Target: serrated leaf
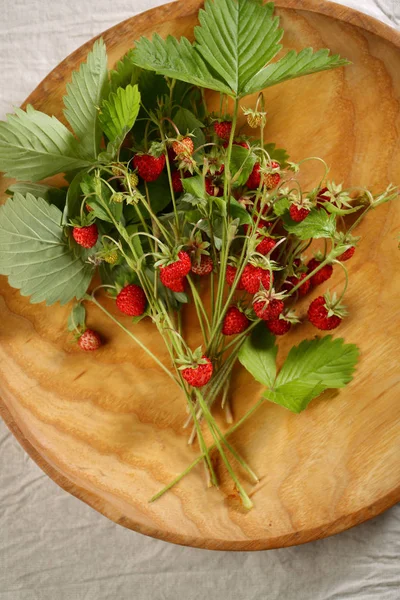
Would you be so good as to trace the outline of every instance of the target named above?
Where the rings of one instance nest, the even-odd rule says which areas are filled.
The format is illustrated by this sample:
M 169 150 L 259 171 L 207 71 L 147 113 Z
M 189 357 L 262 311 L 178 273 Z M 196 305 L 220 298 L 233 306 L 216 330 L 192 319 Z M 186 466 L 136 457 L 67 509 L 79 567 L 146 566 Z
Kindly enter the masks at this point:
M 12 177 L 24 181 L 30 181 L 35 182 L 59 173 L 63 173 L 90 166 L 92 161 L 82 156 L 76 139 L 70 131 L 58 120 L 34 109 L 30 104 L 25 111 L 17 108 L 14 115 L 7 115 L 7 122 L 0 122 L 0 171 L 4 172 L 7 177 Z
M 329 238 L 333 236 L 336 230 L 336 220 L 334 215 L 329 215 L 324 211 L 313 208 L 305 219 L 298 223 L 294 222 L 287 213 L 283 215 L 282 219 L 285 230 L 292 234 L 296 235 L 301 240 L 306 240 L 312 238 Z
M 294 412 L 298 413 L 305 409 L 309 402 L 327 389 L 336 389 L 345 387 L 352 379 L 359 354 L 358 348 L 353 344 L 345 344 L 343 339 L 333 339 L 331 335 L 311 340 L 305 340 L 291 349 L 272 389 L 266 391 L 264 397 Z
M 100 148 L 101 132 L 98 117 L 98 109 L 103 98 L 107 95 L 109 88 L 106 49 L 103 40 L 99 39 L 94 43 L 92 51 L 88 54 L 86 62 L 81 65 L 79 69 L 72 74 L 72 82 L 66 85 L 67 95 L 63 98 L 65 107 L 64 114 L 88 155 L 94 159 L 97 157 Z
M 10 286 L 20 289 L 22 296 L 31 296 L 31 303 L 46 301 L 47 306 L 59 301 L 62 305 L 75 298 L 79 299 L 83 297 L 90 283 L 93 273 L 93 266 L 85 262 L 70 247 L 62 225 L 62 213 L 56 206 L 50 205 L 44 200 L 28 194 L 24 197 L 20 194 L 16 194 L 0 208 L 0 274 L 8 276 Z
M 250 150 L 238 145 L 233 145 L 232 150 L 230 164 L 230 171 L 233 178 L 235 178 L 234 183 L 237 186 L 245 184 L 249 177 L 257 160 L 257 157 Z
M 270 64 L 266 66 L 247 83 L 243 91 L 243 95 L 251 94 L 263 89 L 294 78 L 340 67 L 350 64 L 346 59 L 342 59 L 339 55 L 330 55 L 329 49 L 322 49 L 314 52 L 312 48 L 307 48 L 298 53 L 293 50 L 289 51 L 285 56 L 275 63 Z
M 134 85 L 138 83 L 141 73 L 141 69 L 134 64 L 132 60 L 132 50 L 129 50 L 117 63 L 114 69 L 110 70 L 110 87 L 112 92 L 116 92 L 118 88 L 125 88 L 129 85 Z
M 286 213 L 287 214 L 289 210 L 290 206 L 290 202 L 287 197 L 282 197 L 274 202 L 273 206 L 273 210 L 276 216 L 282 216 Z
M 260 383 L 269 388 L 273 387 L 276 376 L 276 359 L 278 348 L 275 343 L 275 338 L 267 329 L 264 323 L 259 323 L 253 330 L 241 348 L 238 357 L 240 362 L 253 377 Z
M 238 219 L 240 225 L 247 224 L 252 224 L 252 220 L 249 213 L 235 198 L 231 197 L 230 202 L 230 214 L 233 219 Z
M 123 204 L 110 201 L 112 193 L 109 187 L 102 181 L 93 174 L 84 173 L 79 182 L 81 193 L 87 197 L 86 203 L 92 208 L 93 217 L 109 223 L 113 223 L 113 219 L 110 214 L 111 213 L 115 220 L 119 222 L 121 218 L 123 209 Z
M 277 148 L 275 143 L 269 143 L 264 145 L 265 150 L 267 151 L 271 159 L 276 161 L 280 163 L 281 168 L 285 168 L 287 166 L 287 162 L 289 158 L 289 155 L 286 150 L 281 148 Z
M 180 41 L 169 35 L 164 41 L 158 34 L 155 34 L 151 41 L 143 37 L 138 40 L 133 51 L 133 59 L 136 65 L 141 66 L 145 69 L 155 71 L 160 74 L 192 84 L 211 89 L 224 93 L 231 93 L 230 88 L 211 73 L 209 68 L 201 56 L 187 39 L 182 37 Z
M 241 96 L 247 84 L 254 76 L 261 69 L 274 58 L 281 48 L 280 41 L 284 31 L 278 28 L 279 18 L 273 16 L 273 3 L 263 4 L 256 0 L 218 0 L 214 1 L 206 0 L 204 10 L 200 10 L 199 15 L 200 26 L 195 28 L 196 49 L 221 78 L 237 96 Z
M 115 148 L 119 148 L 128 133 L 132 128 L 138 115 L 140 107 L 140 94 L 137 85 L 133 86 L 129 85 L 124 89 L 119 87 L 116 93 L 111 93 L 107 100 L 102 102 L 99 118 L 101 126 L 109 141 Z
M 207 197 L 203 180 L 203 177 L 200 175 L 188 178 L 182 180 L 183 187 L 186 193 L 190 194 L 195 197 L 201 199 L 206 199 Z
M 85 327 L 86 316 L 86 312 L 85 308 L 81 302 L 74 304 L 73 308 L 68 318 L 68 330 L 71 332 L 75 331 L 78 329 L 84 329 Z
M 36 198 L 40 197 L 47 201 L 50 204 L 54 204 L 62 210 L 66 201 L 66 188 L 59 188 L 45 184 L 28 182 L 17 182 L 8 188 L 7 192 L 13 194 L 18 193 L 24 195 L 30 193 Z

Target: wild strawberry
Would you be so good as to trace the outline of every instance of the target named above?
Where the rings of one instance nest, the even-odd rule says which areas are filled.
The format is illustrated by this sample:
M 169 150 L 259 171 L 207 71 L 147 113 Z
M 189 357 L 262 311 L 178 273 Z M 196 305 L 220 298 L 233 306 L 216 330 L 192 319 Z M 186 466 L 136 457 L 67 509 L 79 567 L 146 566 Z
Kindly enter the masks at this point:
M 165 279 L 179 279 L 186 276 L 190 272 L 191 268 L 191 261 L 190 257 L 188 253 L 184 251 L 179 251 L 177 260 L 169 264 L 160 267 L 160 275 L 162 272 Z
M 326 187 L 320 189 L 317 195 L 317 204 L 322 204 L 322 206 L 324 202 L 330 201 L 330 196 L 326 195 L 326 192 L 328 192 L 328 188 Z
M 116 264 L 118 261 L 118 252 L 115 250 L 110 250 L 104 254 L 104 261 L 112 265 Z
M 121 312 L 129 316 L 139 316 L 143 314 L 145 310 L 147 301 L 143 289 L 137 285 L 133 284 L 129 284 L 120 291 L 116 298 L 116 305 Z
M 265 256 L 266 255 L 270 253 L 275 246 L 277 241 L 272 238 L 266 237 L 264 237 L 260 243 L 256 246 L 256 252 L 257 252 Z
M 286 291 L 291 292 L 295 286 L 299 284 L 301 281 L 307 277 L 307 273 L 302 273 L 297 276 L 289 276 L 283 286 Z M 308 279 L 297 289 L 297 293 L 301 296 L 305 296 L 309 292 L 311 285 L 311 281 L 312 280 Z
M 339 256 L 338 255 L 337 260 L 342 261 L 346 261 L 352 258 L 355 252 L 356 248 L 353 246 L 352 246 L 349 248 L 343 253 Z
M 264 175 L 263 182 L 267 189 L 271 190 L 277 187 L 281 181 L 281 177 L 279 173 L 268 173 Z
M 74 240 L 81 246 L 88 249 L 94 247 L 97 242 L 98 238 L 98 229 L 96 224 L 92 224 L 92 225 L 80 227 L 74 227 L 72 232 Z
M 93 209 L 90 205 L 86 203 L 85 206 L 87 212 L 89 213 L 93 211 Z
M 136 154 L 133 160 L 134 167 L 136 168 L 140 176 L 143 180 L 147 182 L 151 182 L 157 180 L 160 176 L 165 166 L 166 159 L 164 153 L 157 157 L 150 154 Z
M 248 327 L 250 322 L 246 316 L 237 306 L 232 306 L 228 308 L 225 316 L 222 329 L 222 335 L 235 335 L 244 332 Z
M 193 140 L 189 137 L 185 137 L 173 142 L 172 147 L 176 155 L 185 154 L 187 154 L 192 155 L 194 151 L 194 145 Z
M 137 174 L 133 172 L 129 173 L 128 173 L 126 178 L 124 184 L 125 189 L 128 191 L 131 189 L 135 189 L 138 185 L 139 183 L 139 179 Z
M 218 137 L 225 140 L 229 140 L 231 134 L 232 128 L 232 122 L 228 121 L 223 121 L 221 122 L 215 122 L 214 125 L 214 130 Z
M 203 362 L 188 368 L 182 370 L 182 377 L 193 387 L 202 387 L 207 384 L 210 380 L 212 376 L 213 372 L 213 366 L 209 358 L 203 356 L 202 358 Z
M 163 272 L 165 271 L 160 270 L 160 279 L 163 285 L 172 291 L 177 293 L 181 293 L 185 291 L 186 277 L 174 278 L 170 277 L 168 273 Z
M 215 184 L 213 179 L 209 177 L 206 177 L 205 181 L 205 185 L 206 193 L 211 196 L 220 197 L 223 195 L 223 188 L 216 185 Z
M 342 320 L 341 315 L 336 313 L 335 308 L 331 308 L 330 304 L 324 296 L 318 296 L 310 305 L 308 311 L 308 319 L 315 327 L 321 330 L 331 330 L 337 328 L 340 324 Z
M 79 347 L 83 350 L 88 352 L 95 351 L 102 345 L 101 339 L 98 333 L 90 329 L 86 329 L 86 331 L 79 337 L 78 342 Z
M 261 284 L 265 289 L 269 289 L 270 283 L 270 271 L 261 267 L 257 267 L 251 264 L 249 264 L 244 268 L 240 282 L 243 288 L 250 294 L 254 294 L 258 292 Z
M 258 318 L 266 321 L 270 320 L 277 319 L 284 309 L 284 304 L 282 300 L 276 299 L 272 299 L 270 300 L 261 300 L 253 303 L 253 307 L 254 311 Z
M 326 281 L 332 276 L 333 270 L 332 265 L 326 265 L 316 273 L 310 278 L 311 284 L 314 286 L 321 284 Z M 320 265 L 322 261 L 318 260 L 315 258 L 309 261 L 307 265 L 308 269 L 308 273 L 310 273 L 314 270 Z
M 200 258 L 200 262 L 194 263 L 191 268 L 192 272 L 200 276 L 205 276 L 210 274 L 213 270 L 213 262 L 211 257 L 203 254 Z
M 254 166 L 252 171 L 246 183 L 247 188 L 250 190 L 255 190 L 259 188 L 261 181 L 261 174 L 260 170 L 261 168 L 260 163 L 256 163 Z
M 291 322 L 285 319 L 279 318 L 275 319 L 266 321 L 266 325 L 271 332 L 272 333 L 277 336 L 283 335 L 287 333 L 291 328 Z
M 246 149 L 250 149 L 250 145 L 247 141 L 241 140 L 235 140 L 237 141 L 233 141 L 233 145 L 240 146 Z M 223 146 L 225 149 L 228 148 L 229 142 L 225 142 L 224 141 Z
M 296 204 L 291 204 L 289 209 L 289 213 L 292 220 L 296 222 L 300 222 L 304 220 L 308 215 L 310 211 L 306 208 L 298 205 Z
M 227 265 L 226 272 L 226 283 L 230 286 L 232 286 L 234 282 L 237 272 L 237 267 L 231 265 Z M 241 284 L 241 281 L 239 281 L 237 287 L 236 285 L 236 289 L 240 291 L 245 289 L 244 288 Z

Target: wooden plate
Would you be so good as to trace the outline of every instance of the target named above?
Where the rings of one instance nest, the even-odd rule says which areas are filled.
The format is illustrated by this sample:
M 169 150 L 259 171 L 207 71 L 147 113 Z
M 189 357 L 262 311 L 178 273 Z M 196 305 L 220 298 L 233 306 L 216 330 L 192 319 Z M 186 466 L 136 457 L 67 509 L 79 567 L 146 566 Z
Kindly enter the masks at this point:
M 55 482 L 114 521 L 142 533 L 176 543 L 212 549 L 249 550 L 290 546 L 334 534 L 375 516 L 399 500 L 400 383 L 398 361 L 400 330 L 398 267 L 398 239 L 400 204 L 392 203 L 371 214 L 360 229 L 364 243 L 349 264 L 351 277 L 348 301 L 351 315 L 342 326 L 339 334 L 360 345 L 362 356 L 355 382 L 339 394 L 327 393 L 299 417 L 268 403 L 233 438 L 262 480 L 257 487 L 247 486 L 256 507 L 247 514 L 241 508 L 221 468 L 224 493 L 206 489 L 201 465 L 161 501 L 149 505 L 148 499 L 190 463 L 198 452 L 186 444 L 184 401 L 162 373 L 96 310 L 90 309 L 89 321 L 109 342 L 94 356 L 83 355 L 69 340 L 64 329 L 69 308 L 33 306 L 1 278 L 0 323 L 0 407 L 4 419 L 26 451 Z M 287 148 L 294 160 L 313 155 L 323 156 L 332 167 L 332 178 L 347 185 L 362 184 L 381 191 L 390 181 L 400 183 L 400 35 L 377 21 L 340 5 L 313 0 L 279 0 L 278 5 L 285 31 L 285 47 L 328 47 L 353 61 L 353 67 L 311 76 L 268 89 L 266 95 L 269 113 L 268 138 Z M 191 35 L 200 0 L 186 0 L 163 6 L 121 23 L 104 34 L 112 64 L 127 51 L 136 37 L 154 32 Z M 61 98 L 72 72 L 89 52 L 90 42 L 68 57 L 36 89 L 28 100 L 38 109 L 61 116 Z M 234 414 L 238 418 L 259 397 L 260 388 L 238 369 L 235 377 Z M 135 330 L 162 358 L 167 358 L 151 325 L 141 324 Z M 283 341 L 282 355 L 304 335 L 313 336 L 316 331 L 306 325 Z M 340 285 L 343 277 L 337 272 L 334 282 Z M 308 175 L 318 177 L 318 170 Z

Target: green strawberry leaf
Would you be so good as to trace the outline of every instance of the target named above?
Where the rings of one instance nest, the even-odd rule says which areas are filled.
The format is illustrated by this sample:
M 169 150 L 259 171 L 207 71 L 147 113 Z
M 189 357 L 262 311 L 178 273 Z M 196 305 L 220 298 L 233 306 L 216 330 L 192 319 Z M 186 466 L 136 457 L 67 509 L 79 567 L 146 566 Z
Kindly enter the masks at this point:
M 85 308 L 81 302 L 79 302 L 74 304 L 73 308 L 68 318 L 68 331 L 72 332 L 85 329 L 86 316 L 86 312 Z
M 61 210 L 63 210 L 66 200 L 66 195 L 67 191 L 66 188 L 59 188 L 45 184 L 26 182 L 17 182 L 7 188 L 7 193 L 13 194 L 18 193 L 24 195 L 31 194 L 36 198 L 40 197 L 47 201 L 50 204 L 54 204 Z
M 25 197 L 17 193 L 0 208 L 0 274 L 8 276 L 9 284 L 20 290 L 23 296 L 31 296 L 31 303 L 45 302 L 50 305 L 58 301 L 63 305 L 74 298 L 79 299 L 83 297 L 90 283 L 94 270 L 93 266 L 82 260 L 78 250 L 74 251 L 71 247 L 62 225 L 62 213 L 55 205 L 49 205 L 43 198 L 36 198 L 29 193 Z
M 6 176 L 25 181 L 35 182 L 59 173 L 63 173 L 85 168 L 91 165 L 93 161 L 82 155 L 77 140 L 73 135 L 60 121 L 41 112 L 28 105 L 25 113 L 22 109 L 17 109 L 14 115 L 7 115 L 7 122 L 0 122 L 0 171 L 4 172 Z
M 269 388 L 274 386 L 276 375 L 276 360 L 278 348 L 275 343 L 275 338 L 267 329 L 264 322 L 257 325 L 252 331 L 250 336 L 246 340 L 240 350 L 238 358 L 241 363 L 246 369 L 260 383 Z
M 294 412 L 298 413 L 305 409 L 311 400 L 317 397 L 325 390 L 343 388 L 352 380 L 359 353 L 357 346 L 350 344 L 345 344 L 343 339 L 333 339 L 331 335 L 311 340 L 305 340 L 291 349 L 287 358 L 274 384 L 264 394 L 265 398 Z
M 134 85 L 138 83 L 141 73 L 141 69 L 134 64 L 132 60 L 132 50 L 129 50 L 123 57 L 122 59 L 118 61 L 114 69 L 110 71 L 110 84 L 111 92 L 117 92 L 118 88 L 125 88 L 129 85 Z
M 314 208 L 304 220 L 298 223 L 293 221 L 288 213 L 285 213 L 282 217 L 284 227 L 287 232 L 296 235 L 301 240 L 306 240 L 312 238 L 330 238 L 336 233 L 336 222 L 335 215 L 329 215 L 323 210 L 319 210 Z
M 233 219 L 238 219 L 240 225 L 247 224 L 252 224 L 252 220 L 249 213 L 235 198 L 231 197 L 230 202 L 230 214 Z
M 264 145 L 265 150 L 267 151 L 271 159 L 276 161 L 280 163 L 281 168 L 285 168 L 287 166 L 287 162 L 289 158 L 289 155 L 285 149 L 277 148 L 275 143 L 269 143 Z
M 289 198 L 283 197 L 275 201 L 273 206 L 273 210 L 276 216 L 282 216 L 286 214 L 289 218 L 288 212 L 290 207 L 290 203 L 288 199 Z
M 103 40 L 99 39 L 95 43 L 92 50 L 87 57 L 87 61 L 81 65 L 79 71 L 75 71 L 72 75 L 72 82 L 67 85 L 67 95 L 63 97 L 65 108 L 65 116 L 81 143 L 88 156 L 95 159 L 99 152 L 102 132 L 99 124 L 98 109 L 103 98 L 107 96 L 109 89 L 106 49 Z
M 110 213 L 118 223 L 121 219 L 123 208 L 123 204 L 110 201 L 112 194 L 111 190 L 106 184 L 93 174 L 84 173 L 79 183 L 82 195 L 87 196 L 87 203 L 92 209 L 92 214 L 94 218 L 111 223 L 114 223 Z
M 250 150 L 238 145 L 234 145 L 232 148 L 230 167 L 231 174 L 234 179 L 235 186 L 244 185 L 250 175 L 257 160 L 257 158 L 254 153 Z
M 200 174 L 196 176 L 192 177 L 182 180 L 183 187 L 185 192 L 196 198 L 202 199 L 206 199 L 207 197 L 206 191 L 204 185 L 203 178 Z
M 140 107 L 140 94 L 137 85 L 133 86 L 129 85 L 124 88 L 118 88 L 116 93 L 112 92 L 108 98 L 102 102 L 99 116 L 99 120 L 102 128 L 109 141 L 116 151 L 119 149 L 127 134 L 132 128 L 138 115 Z

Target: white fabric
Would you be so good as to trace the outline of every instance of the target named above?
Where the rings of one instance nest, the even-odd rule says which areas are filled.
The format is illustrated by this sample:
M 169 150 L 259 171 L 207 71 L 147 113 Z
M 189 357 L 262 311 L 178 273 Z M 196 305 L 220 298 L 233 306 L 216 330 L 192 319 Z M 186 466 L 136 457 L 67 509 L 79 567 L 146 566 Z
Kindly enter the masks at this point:
M 145 537 L 117 526 L 56 486 L 29 458 L 1 422 L 0 427 L 0 600 L 193 600 L 206 598 L 210 600 L 394 600 L 400 599 L 400 506 L 369 522 L 337 536 L 303 546 L 260 553 L 213 552 L 179 547 Z M 19 105 L 44 76 L 68 54 L 96 34 L 138 12 L 162 4 L 164 0 L 0 0 L 1 11 L 0 28 L 0 119 L 14 105 Z M 347 4 L 371 14 L 389 23 L 400 25 L 400 0 L 341 0 Z

